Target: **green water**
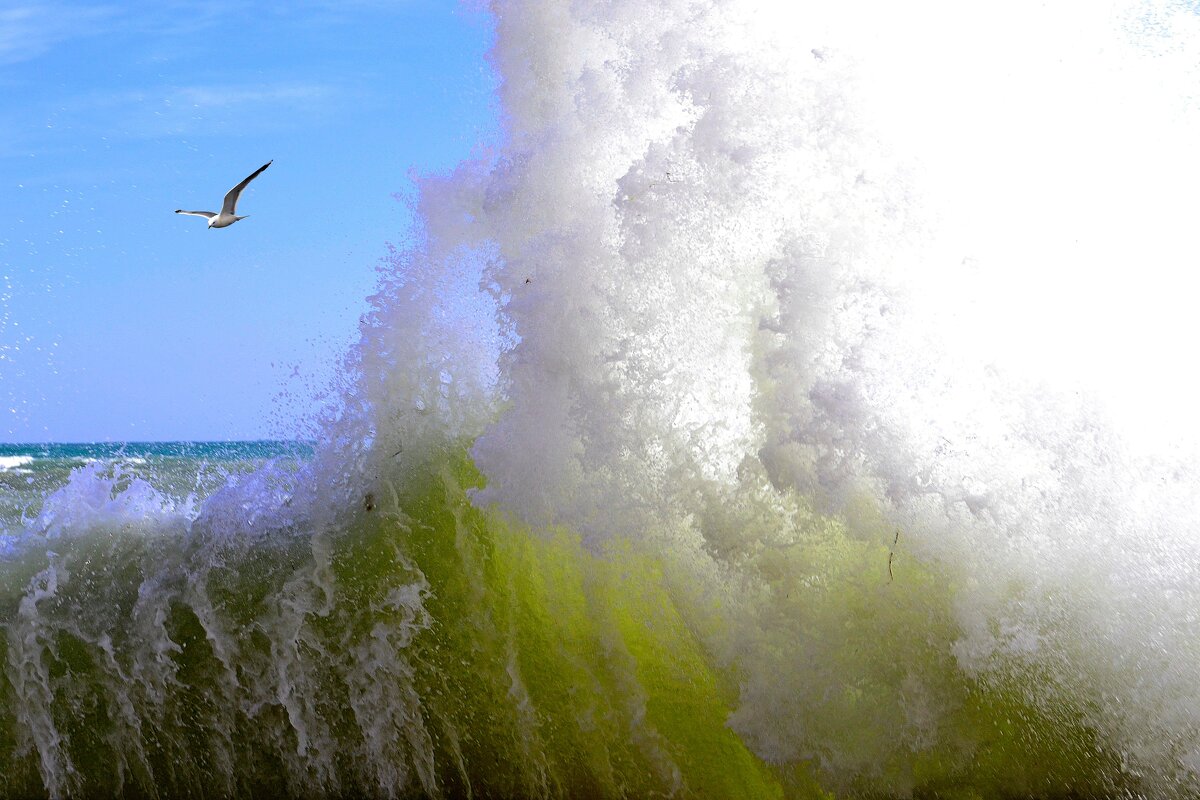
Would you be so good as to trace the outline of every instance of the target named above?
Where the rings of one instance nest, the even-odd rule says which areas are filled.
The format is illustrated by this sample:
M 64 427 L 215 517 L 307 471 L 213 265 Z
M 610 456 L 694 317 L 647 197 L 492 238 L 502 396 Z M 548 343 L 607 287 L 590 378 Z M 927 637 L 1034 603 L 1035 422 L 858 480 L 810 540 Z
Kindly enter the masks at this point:
M 204 797 L 265 793 L 399 795 L 422 791 L 441 796 L 653 796 L 675 793 L 746 797 L 779 797 L 778 785 L 724 724 L 730 699 L 676 610 L 653 561 L 631 553 L 611 560 L 586 553 L 568 532 L 536 539 L 470 507 L 462 487 L 475 477 L 462 461 L 439 470 L 394 503 L 360 508 L 340 529 L 302 537 L 290 532 L 229 540 L 162 524 L 101 526 L 56 537 L 54 554 L 25 554 L 0 566 L 6 638 L 0 657 L 8 666 L 0 690 L 0 793 L 6 796 L 81 795 Z
M 251 796 L 614 797 L 761 798 L 839 796 L 991 797 L 1115 796 L 1128 780 L 1069 705 L 1051 708 L 1029 701 L 1019 681 L 1006 685 L 973 683 L 958 672 L 943 646 L 954 636 L 949 611 L 953 588 L 909 561 L 887 582 L 888 543 L 849 536 L 845 521 L 808 514 L 787 551 L 759 554 L 756 571 L 790 576 L 769 584 L 715 586 L 692 563 L 645 543 L 615 542 L 600 553 L 586 548 L 570 530 L 531 531 L 471 505 L 466 491 L 482 481 L 460 453 L 437 461 L 401 484 L 385 482 L 333 516 L 223 527 L 220 515 L 128 514 L 28 538 L 0 564 L 0 665 L 0 796 L 247 797 Z M 775 680 L 841 688 L 808 703 L 808 718 L 778 723 L 811 725 L 826 747 L 860 751 L 864 766 L 858 778 L 827 771 L 821 750 L 767 764 L 761 726 L 744 724 L 755 659 L 776 659 Z M 918 673 L 950 700 L 931 732 L 918 742 L 901 720 L 907 675 Z M 758 641 L 761 652 L 738 655 L 740 641 Z

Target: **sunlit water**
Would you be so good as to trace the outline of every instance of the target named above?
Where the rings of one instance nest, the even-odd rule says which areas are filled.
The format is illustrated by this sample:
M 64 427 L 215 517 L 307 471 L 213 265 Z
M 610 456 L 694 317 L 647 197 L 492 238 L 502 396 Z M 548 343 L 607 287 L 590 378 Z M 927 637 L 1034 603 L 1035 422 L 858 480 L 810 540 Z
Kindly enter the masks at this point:
M 345 358 L 343 398 L 314 449 L 208 479 L 195 452 L 183 482 L 121 454 L 80 466 L 49 496 L 15 498 L 23 454 L 4 452 L 8 528 L 0 568 L 0 795 L 189 796 L 773 797 L 846 796 L 1191 797 L 1200 791 L 1200 511 L 1189 391 L 1190 299 L 1195 200 L 1174 187 L 1195 174 L 1195 11 L 1184 5 L 1046 7 L 1026 2 L 971 15 L 933 4 L 891 13 L 867 4 L 817 9 L 681 0 L 656 4 L 527 2 L 494 5 L 503 136 L 481 159 L 420 183 L 420 232 L 388 259 L 358 346 Z
M 81 468 L 120 478 L 120 491 L 124 491 L 134 479 L 153 482 L 154 487 L 177 502 L 196 503 L 237 475 L 250 472 L 269 462 L 299 464 L 312 456 L 311 444 L 276 441 L 253 441 L 249 442 L 190 442 L 49 444 L 0 444 L 0 534 L 15 538 L 41 511 L 44 500 L 66 485 L 73 471 Z

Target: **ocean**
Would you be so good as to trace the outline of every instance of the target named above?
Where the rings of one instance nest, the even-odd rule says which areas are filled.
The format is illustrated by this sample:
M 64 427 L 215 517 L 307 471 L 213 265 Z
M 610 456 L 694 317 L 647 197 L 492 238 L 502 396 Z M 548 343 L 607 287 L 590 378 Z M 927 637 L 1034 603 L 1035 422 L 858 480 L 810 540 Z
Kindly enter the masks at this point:
M 254 470 L 269 461 L 297 463 L 311 457 L 312 443 L 280 441 L 228 442 L 134 442 L 15 444 L 0 443 L 0 536 L 15 536 L 40 513 L 44 498 L 65 486 L 73 470 L 87 466 L 111 474 L 120 473 L 125 479 L 122 485 L 135 478 L 153 482 L 155 487 L 177 501 L 201 500 L 233 476 Z
M 451 173 L 418 177 L 417 230 L 382 258 L 379 281 L 314 442 L 4 446 L 0 458 L 0 797 L 865 798 L 1190 798 L 1200 789 L 1200 441 L 1193 402 L 1195 191 L 1200 176 L 1195 9 L 1182 3 L 1013 3 L 974 15 L 961 4 L 905 6 L 706 0 L 564 2 L 492 2 L 500 133 Z

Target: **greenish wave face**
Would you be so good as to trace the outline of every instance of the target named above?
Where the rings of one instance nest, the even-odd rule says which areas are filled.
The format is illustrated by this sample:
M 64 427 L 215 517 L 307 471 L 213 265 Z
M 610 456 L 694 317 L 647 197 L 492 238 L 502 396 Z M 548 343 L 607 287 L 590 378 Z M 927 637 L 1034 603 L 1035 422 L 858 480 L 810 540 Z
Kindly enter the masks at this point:
M 737 575 L 715 576 L 699 551 L 665 552 L 617 539 L 597 553 L 566 528 L 534 531 L 471 505 L 466 492 L 482 481 L 463 451 L 426 465 L 402 492 L 372 492 L 338 519 L 223 530 L 218 519 L 187 519 L 132 506 L 96 524 L 59 529 L 1 562 L 0 796 L 271 796 L 618 797 L 819 797 L 832 788 L 843 794 L 952 797 L 1105 795 L 1121 788 L 1121 771 L 1069 707 L 1044 708 L 1026 701 L 1019 686 L 966 681 L 945 654 L 956 633 L 949 614 L 953 587 L 906 560 L 888 567 L 888 543 L 851 537 L 844 521 L 795 507 L 777 520 L 779 547 L 765 548 L 742 571 L 776 578 L 740 586 Z M 804 725 L 820 750 L 773 753 L 770 725 Z M 827 752 L 852 751 L 865 778 L 848 781 L 822 768 Z M 758 691 L 792 698 L 765 720 L 750 720 Z M 102 476 L 81 477 L 78 492 L 113 488 Z
M 0 796 L 246 796 L 259 792 L 307 795 L 536 797 L 781 796 L 780 783 L 726 726 L 733 686 L 714 668 L 674 602 L 660 562 L 631 550 L 605 559 L 585 550 L 569 531 L 536 535 L 471 507 L 464 490 L 479 478 L 461 455 L 434 465 L 402 497 L 370 501 L 329 528 L 225 532 L 165 515 L 132 516 L 65 531 L 0 563 L 4 627 L 0 699 Z

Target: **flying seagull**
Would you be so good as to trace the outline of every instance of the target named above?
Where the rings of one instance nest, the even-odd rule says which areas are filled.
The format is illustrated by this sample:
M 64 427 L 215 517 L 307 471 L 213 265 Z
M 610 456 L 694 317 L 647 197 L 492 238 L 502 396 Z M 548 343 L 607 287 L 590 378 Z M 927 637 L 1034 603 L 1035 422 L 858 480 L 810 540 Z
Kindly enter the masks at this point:
M 225 195 L 221 211 L 218 213 L 206 211 L 188 211 L 179 209 L 174 212 L 180 214 L 199 216 L 207 218 L 209 228 L 221 228 L 226 227 L 247 216 L 236 216 L 236 206 L 242 192 L 246 186 L 273 163 L 272 159 L 251 174 L 234 187 Z

